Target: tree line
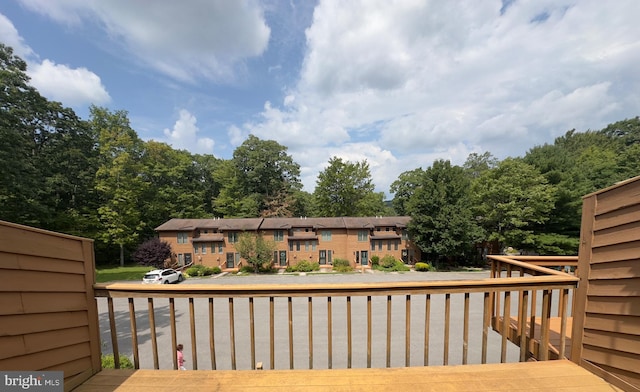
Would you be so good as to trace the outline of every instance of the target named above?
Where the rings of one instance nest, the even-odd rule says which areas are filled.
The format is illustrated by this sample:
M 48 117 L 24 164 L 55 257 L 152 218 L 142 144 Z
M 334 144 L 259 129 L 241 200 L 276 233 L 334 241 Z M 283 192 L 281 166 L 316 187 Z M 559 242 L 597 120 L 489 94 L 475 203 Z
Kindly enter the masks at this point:
M 494 159 L 490 153 L 471 154 L 462 167 L 440 159 L 425 169 L 418 168 L 402 173 L 390 188 L 394 196 L 392 203 L 385 202 L 383 192 L 376 192 L 367 161 L 351 162 L 332 156 L 325 170 L 319 173 L 313 193 L 302 191 L 299 166 L 279 143 L 251 135 L 226 159 L 174 149 L 165 143 L 141 140 L 130 124 L 127 111 L 91 106 L 89 119 L 81 119 L 69 108 L 43 97 L 29 82 L 26 63 L 7 46 L 0 44 L 0 161 L 4 170 L 0 180 L 0 219 L 95 239 L 96 261 L 102 263 L 126 260 L 139 243 L 154 236 L 154 228 L 170 218 L 410 215 L 413 219 L 409 230 L 428 258 L 463 259 L 473 255 L 473 244 L 489 241 L 547 254 L 576 253 L 579 232 L 581 196 L 637 174 L 640 154 L 640 122 L 637 117 L 610 125 L 603 130 L 580 133 L 571 130 L 552 144 L 534 147 L 522 158 Z

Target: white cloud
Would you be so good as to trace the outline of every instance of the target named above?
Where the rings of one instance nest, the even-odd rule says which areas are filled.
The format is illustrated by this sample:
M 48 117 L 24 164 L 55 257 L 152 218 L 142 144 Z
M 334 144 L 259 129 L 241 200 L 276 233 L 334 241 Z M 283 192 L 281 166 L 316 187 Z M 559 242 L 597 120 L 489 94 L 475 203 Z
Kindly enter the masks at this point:
M 23 4 L 30 9 L 45 15 L 57 21 L 71 26 L 98 21 L 115 42 L 122 43 L 131 55 L 136 57 L 148 66 L 177 79 L 193 81 L 200 77 L 221 81 L 233 81 L 244 59 L 261 55 L 267 48 L 270 32 L 260 7 L 255 1 L 192 1 L 187 3 L 170 0 L 155 0 L 152 4 L 143 1 L 115 0 L 106 1 L 92 0 L 69 0 L 52 2 L 47 0 L 22 0 Z
M 33 51 L 24 41 L 23 37 L 21 37 L 18 31 L 13 24 L 7 17 L 0 13 L 0 37 L 2 37 L 2 43 L 13 48 L 14 54 L 24 59 L 33 56 Z
M 379 190 L 388 191 L 388 186 L 402 171 L 431 166 L 433 159 L 450 159 L 455 164 L 462 164 L 469 153 L 489 151 L 500 158 L 522 155 L 533 146 L 547 142 L 571 129 L 598 129 L 611 122 L 637 115 L 640 53 L 640 7 L 632 0 L 604 4 L 597 1 L 546 0 L 534 2 L 515 1 L 501 14 L 501 1 L 460 1 L 456 2 L 367 0 L 343 2 L 321 0 L 315 10 L 312 25 L 306 30 L 307 46 L 299 83 L 289 92 L 281 105 L 266 104 L 258 120 L 245 123 L 241 129 L 266 139 L 276 139 L 287 147 L 309 173 L 317 173 L 332 155 L 367 158 Z
M 32 63 L 29 65 L 28 74 L 31 78 L 31 84 L 38 89 L 41 94 L 53 100 L 59 101 L 68 106 L 73 106 L 91 104 L 101 105 L 110 102 L 110 97 L 104 86 L 102 85 L 100 77 L 85 68 L 71 68 L 65 65 L 55 63 L 46 59 L 41 63 Z
M 212 153 L 215 143 L 213 139 L 205 137 L 199 138 L 198 135 L 199 129 L 196 124 L 197 120 L 196 117 L 186 110 L 182 109 L 179 113 L 179 118 L 175 123 L 172 130 L 168 129 L 164 129 L 164 134 L 167 139 L 166 142 L 177 149 L 185 149 L 199 153 Z

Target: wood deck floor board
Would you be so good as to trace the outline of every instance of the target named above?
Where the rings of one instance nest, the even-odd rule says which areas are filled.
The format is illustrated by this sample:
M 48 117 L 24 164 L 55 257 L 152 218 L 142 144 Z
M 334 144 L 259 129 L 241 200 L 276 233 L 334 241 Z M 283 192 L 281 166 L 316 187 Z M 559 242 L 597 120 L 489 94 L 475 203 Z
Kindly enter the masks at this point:
M 567 360 L 554 361 L 500 364 L 370 369 L 299 370 L 185 371 L 161 370 L 103 370 L 73 391 L 80 392 L 164 392 L 217 391 L 228 392 L 245 391 L 266 392 L 270 391 L 307 392 L 332 390 L 330 392 L 351 391 L 396 391 L 400 390 L 423 391 L 575 391 L 619 391 L 595 375 Z

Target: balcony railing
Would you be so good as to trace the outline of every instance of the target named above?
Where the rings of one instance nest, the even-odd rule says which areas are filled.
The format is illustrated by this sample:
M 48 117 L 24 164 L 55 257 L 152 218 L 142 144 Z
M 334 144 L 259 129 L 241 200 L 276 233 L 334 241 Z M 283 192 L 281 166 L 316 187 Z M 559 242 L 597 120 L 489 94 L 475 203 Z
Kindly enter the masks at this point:
M 185 340 L 185 353 L 191 353 L 189 367 L 193 369 L 256 369 L 263 362 L 268 369 L 380 367 L 412 366 L 525 361 L 532 356 L 540 360 L 550 359 L 549 342 L 552 313 L 561 319 L 561 343 L 556 357 L 563 357 L 567 322 L 570 315 L 569 299 L 579 280 L 575 276 L 531 263 L 493 255 L 490 277 L 474 280 L 365 283 L 327 284 L 269 284 L 253 285 L 189 284 L 154 286 L 118 283 L 94 285 L 95 294 L 103 314 L 101 321 L 103 351 L 114 354 L 116 368 L 120 368 L 119 353 L 131 354 L 136 368 L 177 368 L 176 344 Z M 572 265 L 576 259 L 546 258 L 546 265 Z M 516 328 L 509 328 L 515 315 Z M 535 345 L 537 333 L 542 337 Z

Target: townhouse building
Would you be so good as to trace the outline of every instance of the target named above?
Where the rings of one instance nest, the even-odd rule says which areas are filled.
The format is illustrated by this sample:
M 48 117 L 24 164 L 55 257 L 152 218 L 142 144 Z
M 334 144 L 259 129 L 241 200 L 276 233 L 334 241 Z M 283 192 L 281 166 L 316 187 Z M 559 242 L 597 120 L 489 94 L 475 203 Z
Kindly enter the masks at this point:
M 211 219 L 171 219 L 155 229 L 160 239 L 170 244 L 173 256 L 179 265 L 194 263 L 212 267 L 217 266 L 224 270 L 235 270 L 244 263 L 235 247 L 241 233 L 254 233 L 274 242 L 276 246 L 273 258 L 273 265 L 282 268 L 305 260 L 319 263 L 322 268 L 331 268 L 334 259 L 339 258 L 348 260 L 353 267 L 370 267 L 371 256 L 383 257 L 390 255 L 408 264 L 412 264 L 420 260 L 420 250 L 411 242 L 406 227 L 411 217 L 397 216 L 395 217 L 344 217 L 254 218 L 232 219 L 215 218 Z

